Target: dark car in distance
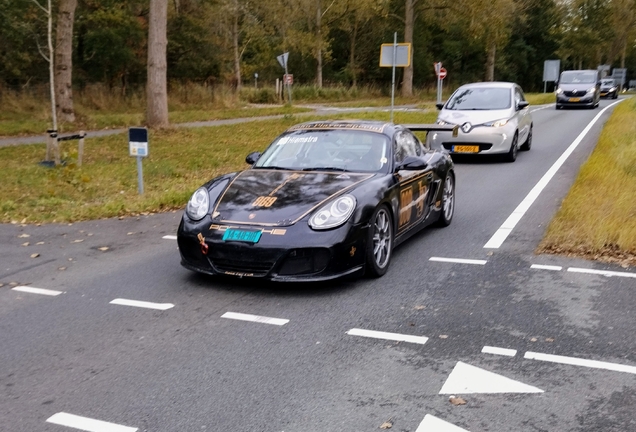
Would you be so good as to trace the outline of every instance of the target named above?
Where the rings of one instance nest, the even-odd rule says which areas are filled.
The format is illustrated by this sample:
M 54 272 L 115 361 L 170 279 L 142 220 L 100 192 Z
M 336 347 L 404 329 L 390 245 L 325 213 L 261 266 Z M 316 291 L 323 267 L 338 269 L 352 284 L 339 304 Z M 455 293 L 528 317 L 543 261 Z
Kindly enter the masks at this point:
M 596 70 L 571 70 L 562 72 L 557 85 L 556 94 L 556 109 L 560 109 L 566 107 L 579 107 L 596 108 L 599 104 L 601 83 L 600 76 L 600 72 Z
M 178 229 L 177 237 L 182 266 L 199 273 L 281 281 L 322 281 L 365 272 L 372 277 L 382 276 L 388 269 L 394 247 L 424 227 L 436 223 L 444 227 L 451 223 L 455 205 L 455 178 L 453 161 L 446 151 L 430 149 L 418 139 L 411 130 L 454 130 L 448 125 L 400 125 L 375 121 L 324 121 L 303 123 L 292 127 L 276 138 L 263 152 L 252 152 L 246 158 L 249 168 L 212 179 L 195 191 L 188 203 Z
M 608 97 L 606 98 L 617 99 L 618 97 L 618 87 L 615 82 L 613 78 L 604 78 L 601 80 L 600 95 L 601 98 Z

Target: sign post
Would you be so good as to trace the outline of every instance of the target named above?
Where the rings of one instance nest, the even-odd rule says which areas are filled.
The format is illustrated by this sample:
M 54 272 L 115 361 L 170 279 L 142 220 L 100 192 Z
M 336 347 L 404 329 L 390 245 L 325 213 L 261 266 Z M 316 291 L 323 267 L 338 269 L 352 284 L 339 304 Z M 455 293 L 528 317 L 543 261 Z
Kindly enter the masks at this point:
M 284 53 L 284 54 L 277 56 L 277 59 L 280 65 L 284 68 L 285 72 L 285 77 L 289 76 L 287 62 L 288 60 L 289 52 Z M 291 85 L 291 81 L 288 85 L 288 91 L 289 101 L 290 107 L 292 104 L 292 98 Z M 287 81 L 286 78 L 285 81 Z
M 407 67 L 410 65 L 411 53 L 411 43 L 397 43 L 397 31 L 394 34 L 394 40 L 393 44 L 381 44 L 380 67 L 392 67 L 392 88 L 390 120 L 393 122 L 394 97 L 395 93 L 395 67 Z
M 441 62 L 435 62 L 434 67 L 435 73 L 437 77 L 437 102 L 438 104 L 442 102 L 442 97 L 443 81 L 447 74 L 447 70 L 443 67 Z
M 142 159 L 148 156 L 148 132 L 146 128 L 132 127 L 129 130 L 129 146 L 130 156 L 134 156 L 137 160 L 138 182 L 138 190 L 140 195 L 144 193 L 143 180 Z

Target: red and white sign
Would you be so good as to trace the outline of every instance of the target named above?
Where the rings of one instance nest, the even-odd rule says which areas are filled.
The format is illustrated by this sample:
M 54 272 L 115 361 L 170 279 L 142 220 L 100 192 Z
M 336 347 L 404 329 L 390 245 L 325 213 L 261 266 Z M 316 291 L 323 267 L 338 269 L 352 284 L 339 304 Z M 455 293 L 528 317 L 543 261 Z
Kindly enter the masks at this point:
M 289 85 L 293 84 L 293 74 L 284 74 L 283 77 L 283 83 Z
M 437 74 L 439 78 L 443 80 L 447 75 L 447 72 L 445 68 L 443 67 L 441 67 L 438 74 Z

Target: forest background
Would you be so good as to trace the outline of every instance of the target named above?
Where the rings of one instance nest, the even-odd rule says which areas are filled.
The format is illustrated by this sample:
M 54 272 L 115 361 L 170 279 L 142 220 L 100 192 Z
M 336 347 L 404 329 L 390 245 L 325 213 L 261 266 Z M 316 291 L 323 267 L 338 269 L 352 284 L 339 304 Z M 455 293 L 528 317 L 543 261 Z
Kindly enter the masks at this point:
M 398 32 L 398 42 L 413 42 L 412 67 L 398 69 L 399 92 L 402 97 L 412 97 L 414 90 L 435 87 L 433 63 L 441 60 L 448 71 L 447 86 L 453 87 L 466 82 L 490 80 L 515 81 L 527 91 L 543 91 L 543 65 L 545 60 L 561 59 L 561 69 L 594 68 L 603 63 L 636 71 L 636 0 L 223 0 L 48 0 L 48 10 L 46 0 L 3 0 L 0 4 L 0 103 L 3 94 L 35 94 L 45 101 L 48 93 L 49 69 L 47 46 L 47 9 L 51 16 L 55 56 L 64 55 L 64 44 L 68 45 L 67 61 L 56 62 L 56 73 L 72 73 L 72 91 L 80 95 L 97 87 L 125 98 L 142 94 L 147 82 L 150 12 L 153 2 L 167 5 L 166 50 L 168 90 L 196 84 L 214 96 L 214 89 L 225 87 L 239 95 L 242 89 L 264 88 L 272 90 L 247 94 L 251 102 L 272 102 L 274 82 L 283 72 L 275 57 L 289 51 L 289 70 L 294 76 L 294 84 L 306 84 L 320 90 L 325 87 L 374 88 L 390 91 L 391 69 L 378 67 L 380 44 L 393 42 L 393 32 Z M 62 34 L 70 25 L 70 38 Z

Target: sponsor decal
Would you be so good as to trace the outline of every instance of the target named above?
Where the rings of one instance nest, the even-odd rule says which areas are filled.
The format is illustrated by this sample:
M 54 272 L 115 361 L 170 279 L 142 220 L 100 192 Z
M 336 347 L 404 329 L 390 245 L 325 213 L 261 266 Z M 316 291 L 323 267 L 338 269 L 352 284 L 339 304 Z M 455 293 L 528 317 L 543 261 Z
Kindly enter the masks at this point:
M 334 123 L 325 122 L 321 123 L 302 124 L 294 126 L 289 129 L 290 131 L 297 130 L 325 129 L 341 129 L 362 130 L 382 133 L 386 125 L 386 124 L 378 126 L 378 125 L 367 124 L 357 123 Z

